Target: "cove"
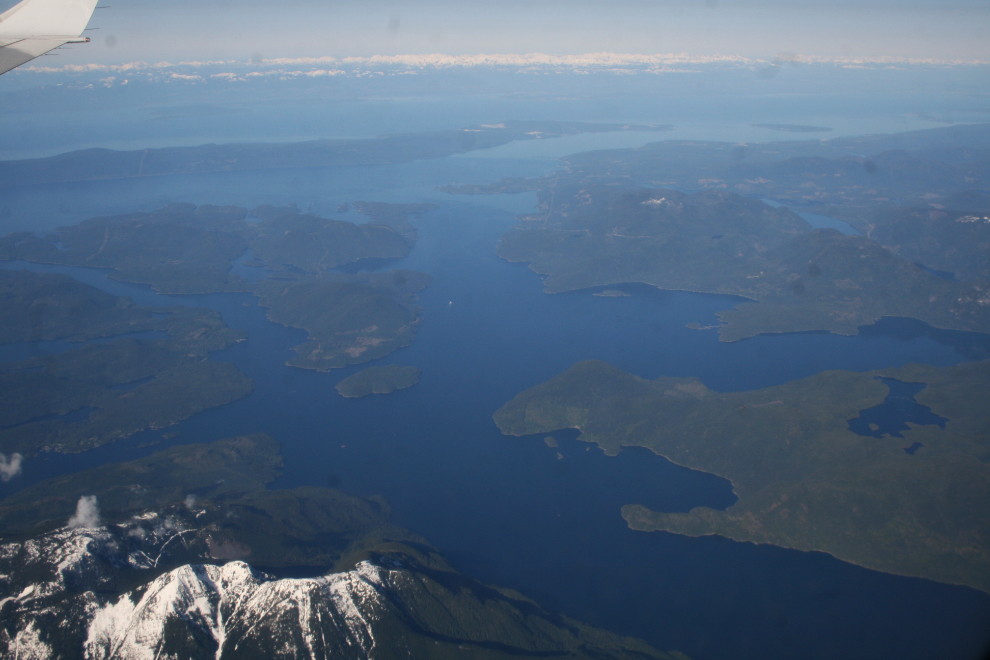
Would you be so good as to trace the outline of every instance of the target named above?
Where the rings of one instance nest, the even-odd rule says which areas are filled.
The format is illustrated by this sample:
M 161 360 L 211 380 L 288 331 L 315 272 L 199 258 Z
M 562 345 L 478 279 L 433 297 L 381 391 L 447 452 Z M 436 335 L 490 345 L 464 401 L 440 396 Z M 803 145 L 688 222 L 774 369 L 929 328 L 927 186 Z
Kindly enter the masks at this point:
M 858 417 L 848 420 L 848 428 L 859 435 L 881 438 L 888 436 L 892 437 L 903 438 L 901 431 L 911 430 L 907 423 L 918 425 L 935 425 L 943 429 L 948 420 L 931 412 L 930 408 L 917 403 L 913 397 L 925 388 L 925 383 L 908 383 L 885 377 L 875 378 L 886 385 L 889 389 L 887 396 L 882 404 L 861 411 Z M 915 442 L 916 447 L 907 453 L 913 454 L 921 445 Z

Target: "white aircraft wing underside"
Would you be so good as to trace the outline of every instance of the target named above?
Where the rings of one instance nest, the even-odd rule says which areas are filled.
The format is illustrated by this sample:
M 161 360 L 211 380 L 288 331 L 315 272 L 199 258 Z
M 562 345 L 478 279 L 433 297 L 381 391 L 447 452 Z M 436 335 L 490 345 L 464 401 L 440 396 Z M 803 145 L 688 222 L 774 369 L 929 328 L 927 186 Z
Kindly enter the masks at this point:
M 84 41 L 80 37 L 90 19 L 98 0 L 24 0 L 17 5 L 0 15 L 0 74 L 29 61 L 66 43 Z
M 45 39 L 34 38 L 17 41 L 0 47 L 0 74 L 4 73 L 54 49 L 68 42 L 68 39 Z

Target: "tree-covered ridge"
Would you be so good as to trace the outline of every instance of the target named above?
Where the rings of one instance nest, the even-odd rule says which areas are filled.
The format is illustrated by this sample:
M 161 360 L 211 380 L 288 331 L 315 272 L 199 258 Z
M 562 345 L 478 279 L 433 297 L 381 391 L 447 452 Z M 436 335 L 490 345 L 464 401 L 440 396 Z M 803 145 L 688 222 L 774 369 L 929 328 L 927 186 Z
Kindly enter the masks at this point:
M 290 207 L 262 206 L 251 212 L 261 222 L 247 222 L 246 208 L 174 204 L 155 211 L 92 219 L 41 238 L 27 232 L 0 238 L 0 259 L 20 259 L 43 263 L 109 268 L 115 279 L 150 284 L 162 293 L 253 292 L 269 310 L 270 320 L 310 331 L 310 341 L 296 348 L 300 356 L 289 361 L 291 366 L 324 370 L 376 359 L 412 342 L 419 317 L 415 294 L 430 284 L 430 276 L 408 270 L 366 275 L 346 275 L 331 271 L 363 259 L 404 258 L 415 243 L 416 234 L 407 217 L 431 211 L 433 205 L 355 202 L 356 209 L 373 220 L 363 224 L 325 218 Z M 139 320 L 155 311 L 108 310 L 114 299 L 87 287 L 88 302 L 66 290 L 58 295 L 80 298 L 53 306 L 53 320 L 64 337 L 80 314 L 100 321 L 102 335 L 165 327 L 164 321 Z M 47 307 L 40 288 L 34 298 L 0 279 L 0 299 L 16 303 L 19 320 L 0 321 L 0 331 L 22 337 L 37 335 L 37 318 Z M 280 276 L 251 283 L 232 271 L 233 262 L 250 250 L 256 264 Z M 72 280 L 52 280 L 54 289 Z
M 646 381 L 602 362 L 581 362 L 562 374 L 517 396 L 494 415 L 503 434 L 541 434 L 572 427 L 580 429 L 584 440 L 597 443 L 610 455 L 627 446 L 644 446 L 678 464 L 726 477 L 740 500 L 723 512 L 699 507 L 686 514 L 654 512 L 632 502 L 622 512 L 634 529 L 669 531 L 693 536 L 715 534 L 738 540 L 827 552 L 841 559 L 878 570 L 990 590 L 990 514 L 979 503 L 990 501 L 990 415 L 984 401 L 990 377 L 988 361 L 945 368 L 916 365 L 867 373 L 832 371 L 762 390 L 727 393 L 712 392 L 696 379 L 668 378 Z M 858 435 L 848 429 L 848 420 L 883 401 L 888 388 L 874 377 L 883 375 L 907 382 L 928 383 L 915 400 L 948 420 L 944 429 L 936 425 L 912 425 L 902 440 Z M 909 455 L 904 448 L 917 442 L 924 447 Z
M 163 428 L 177 423 L 205 409 L 229 403 L 245 396 L 253 390 L 253 382 L 233 364 L 213 361 L 187 352 L 181 344 L 133 339 L 120 339 L 107 344 L 95 344 L 62 354 L 0 365 L 0 417 L 5 421 L 0 433 L 0 451 L 30 456 L 42 451 L 79 452 L 126 437 L 149 428 Z
M 508 260 L 526 262 L 546 277 L 546 291 L 553 292 L 638 281 L 669 289 L 739 295 L 758 302 L 722 312 L 721 339 L 729 341 L 763 333 L 821 330 L 849 334 L 883 316 L 912 317 L 941 328 L 990 332 L 990 275 L 986 261 L 990 206 L 982 190 L 990 179 L 990 124 L 949 127 L 898 134 L 752 144 L 669 140 L 634 148 L 584 152 L 563 158 L 564 170 L 532 179 L 513 178 L 486 185 L 446 186 L 443 191 L 466 194 L 490 194 L 537 190 L 538 208 L 504 236 L 498 253 Z M 800 218 L 784 222 L 782 209 L 774 227 L 771 209 L 760 209 L 760 198 L 845 220 L 867 237 L 843 237 L 827 230 L 813 232 Z M 944 273 L 928 273 L 925 268 L 953 273 L 964 282 L 937 282 Z M 710 205 L 708 217 L 694 208 L 703 203 Z
M 142 212 L 90 219 L 73 226 L 59 228 L 56 233 L 42 237 L 29 233 L 17 233 L 0 238 L 0 259 L 112 269 L 111 277 L 124 281 L 148 284 L 163 293 L 198 293 L 224 291 L 250 291 L 250 283 L 230 272 L 231 263 L 247 249 L 250 230 L 245 220 L 246 210 L 236 207 L 195 206 L 191 204 L 173 204 L 152 212 Z
M 0 306 L 5 312 L 0 318 L 0 344 L 60 340 L 79 342 L 125 334 L 147 332 L 165 333 L 182 348 L 202 355 L 244 339 L 244 333 L 226 326 L 218 312 L 209 309 L 181 306 L 159 307 L 138 306 L 129 297 L 118 297 L 64 275 L 58 274 L 0 270 Z
M 262 222 L 247 222 L 247 209 L 178 203 L 153 211 L 89 219 L 73 226 L 59 228 L 55 233 L 41 237 L 25 231 L 0 238 L 0 260 L 24 260 L 39 263 L 105 268 L 113 279 L 151 285 L 160 293 L 252 292 L 253 285 L 232 271 L 232 263 L 251 249 L 255 262 L 269 270 L 321 273 L 367 258 L 399 258 L 407 255 L 416 238 L 406 217 L 431 210 L 431 205 L 365 204 L 374 220 L 363 224 L 325 218 L 290 207 L 262 206 L 250 212 Z
M 965 281 L 990 281 L 990 196 L 974 192 L 959 194 L 932 204 L 887 209 L 863 216 L 859 223 L 870 238 L 889 248 L 897 256 L 942 271 L 954 274 L 957 279 Z
M 17 271 L 0 271 L 0 299 L 5 312 L 0 321 L 0 343 L 65 339 L 77 341 L 136 332 L 155 331 L 165 334 L 166 339 L 124 338 L 105 343 L 89 343 L 75 350 L 0 365 L 0 454 L 32 456 L 41 451 L 79 452 L 128 436 L 145 429 L 170 426 L 204 409 L 235 401 L 251 392 L 254 382 L 232 364 L 208 360 L 209 353 L 243 340 L 246 335 L 225 325 L 217 311 L 190 307 L 141 307 L 127 298 L 113 296 L 65 276 Z
M 0 188 L 59 182 L 126 178 L 243 170 L 379 165 L 437 158 L 503 145 L 516 140 L 544 139 L 590 132 L 627 131 L 658 131 L 670 127 L 619 124 L 552 121 L 507 121 L 496 124 L 476 125 L 460 129 L 378 137 L 369 139 L 330 139 L 290 143 L 242 143 L 120 151 L 105 149 L 87 149 L 44 158 L 0 162 Z
M 652 143 L 641 147 L 585 152 L 564 157 L 565 171 L 533 179 L 509 179 L 492 184 L 445 187 L 448 192 L 478 194 L 545 189 L 561 178 L 585 185 L 602 184 L 630 187 L 666 187 L 689 191 L 719 189 L 758 198 L 768 197 L 789 205 L 818 207 L 828 213 L 855 213 L 861 209 L 935 203 L 967 191 L 986 189 L 990 178 L 990 124 L 976 124 L 908 132 L 817 140 L 742 144 L 685 140 L 674 140 Z
M 370 222 L 359 225 L 346 221 L 327 219 L 300 211 L 293 207 L 280 207 L 263 206 L 253 210 L 252 214 L 262 219 L 257 225 L 257 232 L 251 243 L 254 258 L 264 263 L 266 268 L 273 271 L 293 269 L 311 273 L 323 272 L 366 258 L 399 258 L 407 256 L 415 240 L 414 230 L 408 237 L 384 223 Z M 392 213 L 393 221 L 408 224 L 401 205 L 383 205 L 387 207 L 398 206 Z
M 642 282 L 666 289 L 737 295 L 754 300 L 721 313 L 720 338 L 729 342 L 758 334 L 815 330 L 851 334 L 885 316 L 917 318 L 935 327 L 990 332 L 990 284 L 983 282 L 950 282 L 931 274 L 864 237 L 840 235 L 836 230 L 814 230 L 795 213 L 732 193 L 709 190 L 690 195 L 666 189 L 625 189 L 602 185 L 580 186 L 566 179 L 540 193 L 539 213 L 521 218 L 520 226 L 504 235 L 497 254 L 511 261 L 529 262 L 532 269 L 548 275 L 544 285 L 549 293 L 629 282 Z

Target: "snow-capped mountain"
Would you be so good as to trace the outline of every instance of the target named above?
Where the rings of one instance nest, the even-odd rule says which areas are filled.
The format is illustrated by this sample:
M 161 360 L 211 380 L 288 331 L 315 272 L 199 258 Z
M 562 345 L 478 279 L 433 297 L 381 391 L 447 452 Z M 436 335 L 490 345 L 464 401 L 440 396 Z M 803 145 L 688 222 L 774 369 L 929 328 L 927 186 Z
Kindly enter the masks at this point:
M 483 585 L 456 572 L 430 548 L 385 541 L 347 568 L 316 577 L 276 578 L 235 560 L 222 565 L 176 562 L 177 557 L 197 556 L 206 545 L 197 541 L 205 531 L 148 512 L 121 525 L 56 529 L 31 540 L 0 544 L 0 656 L 23 659 L 84 658 L 88 660 L 133 659 L 310 658 L 373 659 L 447 657 L 507 658 L 558 655 L 579 658 L 670 658 L 640 642 L 626 639 L 548 613 L 518 594 Z
M 387 596 L 405 577 L 400 570 L 392 570 L 362 562 L 353 570 L 317 578 L 275 580 L 252 570 L 247 564 L 237 561 L 221 566 L 185 565 L 160 576 L 142 589 L 128 593 L 95 610 L 89 624 L 85 646 L 86 656 L 95 660 L 157 658 L 171 656 L 230 658 L 248 651 L 271 658 L 329 657 L 340 658 L 367 658 L 375 654 L 375 624 L 388 614 L 389 604 Z

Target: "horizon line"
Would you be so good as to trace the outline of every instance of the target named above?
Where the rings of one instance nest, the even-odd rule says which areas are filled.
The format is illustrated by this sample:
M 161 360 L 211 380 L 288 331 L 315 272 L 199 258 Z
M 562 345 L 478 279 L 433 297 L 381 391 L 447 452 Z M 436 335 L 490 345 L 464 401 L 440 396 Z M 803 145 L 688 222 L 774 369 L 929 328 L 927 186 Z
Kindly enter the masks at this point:
M 231 66 L 260 68 L 264 67 L 329 65 L 347 67 L 357 67 L 371 65 L 428 69 L 533 66 L 553 66 L 565 68 L 604 68 L 621 66 L 660 67 L 674 65 L 729 64 L 743 66 L 773 66 L 809 64 L 832 64 L 840 66 L 893 65 L 977 66 L 990 64 L 988 60 L 979 60 L 881 56 L 828 56 L 785 53 L 768 58 L 733 55 L 693 55 L 686 53 L 645 54 L 602 52 L 575 54 L 531 53 L 485 53 L 466 55 L 451 55 L 440 53 L 355 56 L 324 56 L 316 57 L 179 61 L 175 63 L 166 60 L 152 63 L 138 61 L 116 64 L 86 63 L 54 67 L 33 65 L 19 68 L 25 72 L 52 73 L 119 72 L 165 69 L 169 68 Z

